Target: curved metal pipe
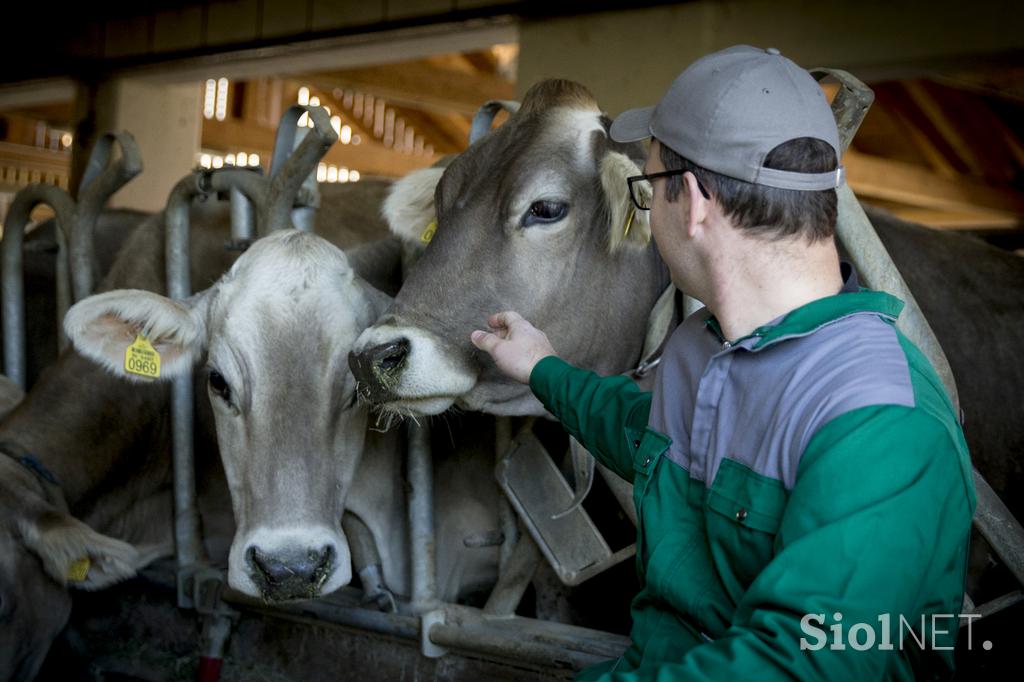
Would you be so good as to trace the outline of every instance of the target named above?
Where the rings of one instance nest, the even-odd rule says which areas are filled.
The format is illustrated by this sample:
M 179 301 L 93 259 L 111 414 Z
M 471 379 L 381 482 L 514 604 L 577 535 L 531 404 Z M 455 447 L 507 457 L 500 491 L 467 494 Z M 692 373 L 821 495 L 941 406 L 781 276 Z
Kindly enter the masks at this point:
M 133 136 L 126 131 L 103 134 L 97 141 L 90 155 L 77 196 L 77 209 L 74 220 L 70 227 L 70 266 L 73 283 L 73 298 L 75 303 L 91 294 L 94 283 L 94 234 L 96 222 L 101 211 L 111 196 L 142 171 L 141 155 Z M 120 148 L 122 154 L 115 162 L 110 163 L 115 142 Z
M 848 184 L 844 183 L 837 191 L 838 203 L 837 237 L 846 249 L 853 265 L 867 286 L 894 294 L 905 302 L 905 309 L 896 326 L 924 352 L 939 376 L 955 409 L 959 410 L 958 393 L 951 368 L 938 340 L 906 283 L 874 229 Z M 836 120 L 840 144 L 839 155 L 845 154 L 874 99 L 873 91 L 850 73 L 835 69 L 818 68 L 810 71 L 818 80 L 829 76 L 839 82 L 839 89 L 832 102 L 832 110 Z
M 58 234 L 63 233 L 63 240 L 58 236 L 58 244 L 68 244 L 67 233 L 74 220 L 75 204 L 66 192 L 53 185 L 35 184 L 25 188 L 18 193 L 11 205 L 5 223 L 2 244 L 2 280 L 0 284 L 3 312 L 4 373 L 22 389 L 26 389 L 26 333 L 24 303 L 23 260 L 23 247 L 25 230 L 32 211 L 38 205 L 47 204 L 55 211 Z M 67 251 L 58 251 L 58 273 L 61 269 L 59 262 L 67 257 Z
M 503 110 L 513 114 L 517 112 L 520 107 L 520 103 L 516 101 L 506 100 L 490 100 L 481 105 L 474 117 L 472 121 L 469 139 L 471 145 L 481 138 L 491 130 L 494 119 L 499 112 Z
M 177 562 L 180 568 L 197 565 L 205 558 L 201 537 L 199 513 L 196 504 L 196 493 L 193 442 L 194 417 L 193 404 L 193 384 L 191 372 L 173 380 L 171 402 L 174 491 L 174 532 Z M 176 300 L 188 298 L 191 293 L 190 270 L 190 209 L 193 198 L 202 193 L 207 173 L 189 174 L 176 184 L 169 197 L 165 214 L 166 227 L 165 246 L 167 289 L 169 297 Z
M 296 204 L 318 209 L 319 197 L 315 187 L 315 171 L 318 163 L 327 151 L 338 139 L 325 108 L 295 105 L 286 112 L 280 125 L 271 168 L 271 177 L 266 199 L 267 203 L 265 220 L 258 227 L 261 236 L 274 230 L 292 227 L 292 209 Z M 308 114 L 314 125 L 305 135 L 296 148 L 289 153 L 284 150 L 285 142 L 295 139 L 295 125 L 290 123 L 293 118 L 296 123 L 303 112 Z M 299 193 L 312 175 L 314 179 L 312 187 L 303 194 Z

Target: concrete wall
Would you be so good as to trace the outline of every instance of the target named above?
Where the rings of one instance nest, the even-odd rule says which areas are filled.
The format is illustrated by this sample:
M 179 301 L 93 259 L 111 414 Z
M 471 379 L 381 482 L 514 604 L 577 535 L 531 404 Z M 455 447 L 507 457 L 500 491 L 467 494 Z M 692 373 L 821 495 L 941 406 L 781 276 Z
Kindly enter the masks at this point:
M 195 155 L 200 147 L 201 119 L 200 88 L 198 84 L 165 85 L 124 78 L 107 81 L 95 92 L 95 130 L 126 130 L 134 135 L 143 159 L 143 172 L 114 195 L 108 206 L 154 211 L 163 209 L 172 187 L 195 165 Z
M 763 47 L 774 46 L 805 67 L 824 66 L 847 69 L 865 80 L 985 67 L 993 61 L 1024 63 L 1024 3 L 986 0 L 971 2 L 940 0 L 926 2 L 902 0 L 846 2 L 831 0 L 702 0 L 675 5 L 524 22 L 520 24 L 519 95 L 540 78 L 556 76 L 577 80 L 590 88 L 607 111 L 614 115 L 629 107 L 654 103 L 685 66 L 703 54 L 741 42 Z

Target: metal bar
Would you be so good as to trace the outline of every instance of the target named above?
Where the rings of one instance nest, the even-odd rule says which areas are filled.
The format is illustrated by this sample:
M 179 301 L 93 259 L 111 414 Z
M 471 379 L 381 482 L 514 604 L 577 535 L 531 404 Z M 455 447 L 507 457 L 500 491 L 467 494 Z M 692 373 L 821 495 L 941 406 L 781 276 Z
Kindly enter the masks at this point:
M 16 195 L 9 209 L 5 223 L 0 259 L 2 263 L 2 280 L 0 284 L 3 312 L 4 373 L 22 389 L 26 389 L 26 335 L 24 301 L 23 263 L 23 248 L 25 231 L 33 209 L 40 204 L 48 204 L 55 211 L 58 234 L 74 222 L 75 204 L 65 191 L 53 185 L 35 184 L 25 188 Z M 64 254 L 58 253 L 59 260 Z
M 517 517 L 511 505 L 501 489 L 497 487 L 498 518 L 503 537 L 499 552 L 499 576 L 503 574 L 518 541 L 519 534 Z M 495 417 L 495 450 L 496 464 L 509 453 L 512 444 L 511 425 L 511 417 Z
M 178 568 L 185 568 L 199 564 L 204 558 L 196 496 L 193 443 L 194 420 L 192 374 L 187 373 L 173 381 L 171 402 L 175 517 L 174 531 Z M 190 208 L 193 197 L 200 193 L 204 174 L 190 174 L 181 180 L 172 190 L 165 213 L 166 229 L 165 243 L 167 290 L 170 299 L 181 300 L 188 298 L 191 292 L 190 271 Z
M 91 294 L 94 284 L 93 264 L 94 260 L 94 235 L 95 225 L 100 213 L 112 194 L 118 190 L 142 171 L 142 160 L 136 142 L 130 133 L 124 131 L 116 133 L 106 133 L 98 139 L 92 151 L 78 193 L 75 221 L 70 226 L 70 266 L 73 283 L 73 299 L 77 302 Z M 114 142 L 121 148 L 121 157 L 110 164 Z
M 580 627 L 513 616 L 498 619 L 490 618 L 477 609 L 450 605 L 445 607 L 446 617 L 443 623 L 432 624 L 427 634 L 431 643 L 442 647 L 485 654 L 506 660 L 523 661 L 536 665 L 564 669 L 578 669 L 620 656 L 629 644 L 629 638 Z
M 897 324 L 901 331 L 923 351 L 938 373 L 955 408 L 959 408 L 957 391 L 951 369 L 934 333 L 888 252 L 880 240 L 849 185 L 844 183 L 837 191 L 838 203 L 837 237 L 846 249 L 853 264 L 866 285 L 892 293 L 905 301 L 905 309 Z M 874 99 L 874 95 L 870 88 L 849 73 L 841 70 L 817 68 L 810 71 L 819 80 L 825 77 L 832 77 L 841 85 L 832 102 L 832 110 L 835 117 L 839 134 L 840 156 L 846 151 Z
M 437 605 L 436 561 L 436 546 L 434 533 L 433 486 L 429 426 L 410 423 L 408 427 L 408 456 L 407 475 L 410 488 L 408 508 L 412 567 L 412 602 L 414 610 L 425 611 Z
M 270 185 L 267 195 L 266 215 L 258 228 L 261 235 L 277 229 L 292 227 L 292 209 L 296 204 L 318 208 L 318 197 L 300 196 L 300 190 L 308 177 L 315 172 L 318 163 L 330 147 L 337 141 L 338 137 L 331 124 L 329 116 L 322 107 L 304 107 L 314 124 L 296 148 L 283 163 L 278 163 L 279 149 L 275 142 L 275 154 L 272 164 Z M 292 115 L 297 105 L 290 108 L 283 118 L 280 126 L 287 129 L 286 123 Z M 279 139 L 282 134 L 279 126 Z
M 844 155 L 874 100 L 873 91 L 850 73 L 842 70 L 825 68 L 816 68 L 809 71 L 819 81 L 827 77 L 835 79 L 838 83 L 840 88 L 833 99 L 832 108 L 839 134 L 840 147 L 838 154 L 840 158 Z
M 359 605 L 359 594 L 354 588 L 346 587 L 328 596 L 312 600 L 269 605 L 261 600 L 230 589 L 225 590 L 222 596 L 225 602 L 249 610 L 270 615 L 325 622 L 411 640 L 419 640 L 419 619 L 414 616 L 380 612 Z
M 865 284 L 873 289 L 883 290 L 893 294 L 905 302 L 905 308 L 897 323 L 897 327 L 922 350 L 938 374 L 955 409 L 959 408 L 958 394 L 951 368 L 932 329 L 925 318 L 916 300 L 878 236 L 849 185 L 845 184 L 838 189 L 838 210 L 837 235 L 849 254 L 850 260 Z
M 232 187 L 229 194 L 231 223 L 231 236 L 233 240 L 250 240 L 254 238 L 256 231 L 253 204 L 239 188 Z
M 63 320 L 72 303 L 70 263 L 69 240 L 66 231 L 65 221 L 55 221 L 55 236 L 57 244 L 56 267 L 56 321 L 58 354 L 64 352 L 70 343 L 63 329 Z
M 495 618 L 478 609 L 450 604 L 438 604 L 445 615 L 444 622 L 432 624 L 427 635 L 434 644 L 535 665 L 577 669 L 621 655 L 629 644 L 629 639 L 622 636 L 581 627 L 516 616 Z M 415 641 L 420 639 L 419 618 L 408 614 L 412 609 L 409 603 L 399 602 L 399 613 L 384 613 L 360 606 L 361 593 L 353 587 L 344 587 L 330 595 L 312 600 L 269 605 L 261 600 L 226 588 L 221 595 L 223 601 L 245 610 L 306 623 L 324 622 Z M 162 585 L 168 584 L 160 565 L 153 565 L 142 571 L 144 576 Z
M 977 500 L 977 504 L 974 522 L 980 532 L 1020 584 L 1024 586 L 1024 529 L 991 487 L 975 468 L 973 474 Z
M 996 598 L 977 606 L 972 605 L 969 610 L 966 606 L 966 598 L 965 601 L 964 613 L 970 613 L 977 614 L 979 619 L 988 617 L 1024 601 L 1024 594 L 1019 589 Z M 968 621 L 962 620 L 959 627 L 964 627 Z
M 469 136 L 469 144 L 472 144 L 491 131 L 493 121 L 497 114 L 503 110 L 513 114 L 519 109 L 520 103 L 516 101 L 506 100 L 491 100 L 482 104 L 472 119 L 471 128 Z
M 514 614 L 542 559 L 541 551 L 530 535 L 524 534 L 520 538 L 490 595 L 483 609 L 483 613 L 494 616 L 504 616 Z

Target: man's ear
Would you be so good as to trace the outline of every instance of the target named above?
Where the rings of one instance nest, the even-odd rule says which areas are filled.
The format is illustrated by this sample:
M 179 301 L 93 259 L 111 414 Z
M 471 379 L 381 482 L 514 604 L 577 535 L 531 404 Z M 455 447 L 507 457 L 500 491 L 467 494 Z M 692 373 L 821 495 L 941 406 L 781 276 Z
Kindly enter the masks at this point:
M 634 161 L 621 152 L 609 151 L 602 158 L 600 166 L 600 175 L 610 218 L 609 251 L 614 252 L 623 247 L 638 248 L 645 248 L 651 239 L 649 219 L 650 211 L 636 209 L 631 199 L 626 178 L 642 174 L 642 171 Z M 648 190 L 645 197 L 649 206 L 651 198 Z M 643 188 L 649 188 L 649 184 L 643 183 Z
M 424 249 L 431 239 L 436 228 L 436 214 L 434 202 L 435 190 L 445 169 L 432 167 L 410 173 L 392 185 L 382 207 L 382 213 L 392 232 L 406 242 Z
M 695 175 L 688 171 L 682 175 L 683 188 L 688 200 L 688 219 L 687 228 L 691 238 L 695 236 L 697 227 L 705 222 L 707 218 L 707 213 L 710 206 L 710 201 L 704 197 Z
M 59 584 L 87 590 L 97 590 L 134 576 L 137 571 L 156 557 L 156 551 L 140 551 L 131 545 L 120 540 L 98 533 L 81 521 L 63 512 L 47 511 L 32 521 L 19 522 L 19 532 L 27 548 L 39 557 L 47 573 Z
M 75 347 L 81 354 L 119 376 L 138 379 L 141 375 L 127 371 L 128 350 L 141 334 L 159 355 L 159 378 L 168 378 L 190 372 L 202 354 L 205 344 L 205 311 L 210 289 L 184 301 L 175 301 L 148 291 L 138 290 L 115 290 L 86 298 L 70 308 L 64 319 L 65 332 Z

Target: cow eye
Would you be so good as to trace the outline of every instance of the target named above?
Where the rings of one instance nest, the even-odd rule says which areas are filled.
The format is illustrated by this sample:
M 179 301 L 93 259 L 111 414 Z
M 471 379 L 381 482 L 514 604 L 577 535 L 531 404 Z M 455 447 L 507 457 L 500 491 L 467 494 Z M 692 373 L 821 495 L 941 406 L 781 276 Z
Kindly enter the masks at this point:
M 226 402 L 230 402 L 231 398 L 231 391 L 230 387 L 223 376 L 215 370 L 211 370 L 208 379 L 208 383 L 211 391 L 218 395 L 222 399 Z
M 547 224 L 556 222 L 562 220 L 566 215 L 568 211 L 568 204 L 562 202 L 541 200 L 533 202 L 524 216 L 522 220 L 522 227 L 528 227 L 535 224 Z

